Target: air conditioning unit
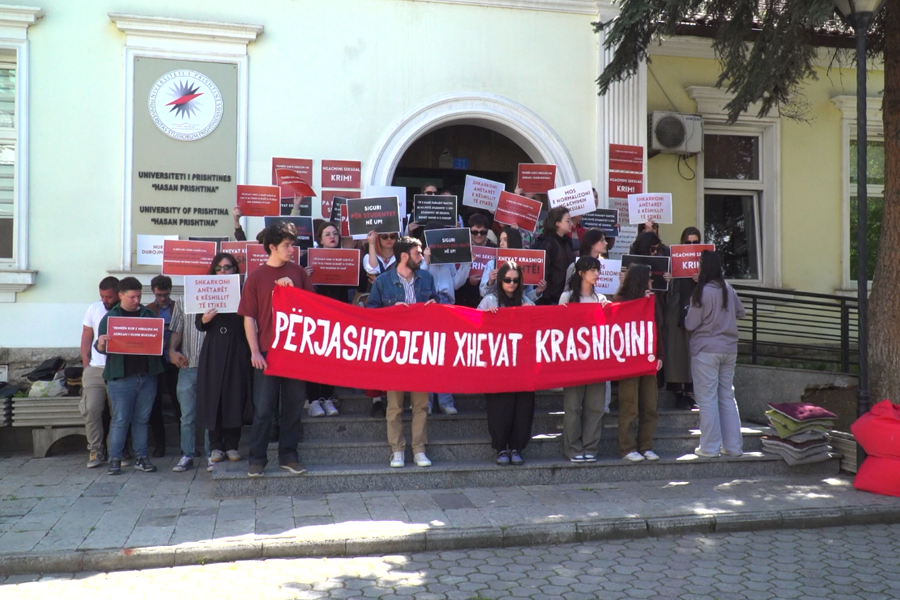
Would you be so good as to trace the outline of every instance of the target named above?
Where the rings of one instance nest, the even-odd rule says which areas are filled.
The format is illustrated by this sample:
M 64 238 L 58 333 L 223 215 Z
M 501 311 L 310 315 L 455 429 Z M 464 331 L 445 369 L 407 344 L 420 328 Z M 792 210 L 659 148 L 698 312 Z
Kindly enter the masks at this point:
M 648 116 L 649 154 L 653 155 L 660 153 L 687 155 L 693 155 L 701 152 L 703 139 L 702 128 L 702 116 L 695 114 L 687 114 L 664 111 L 654 111 Z

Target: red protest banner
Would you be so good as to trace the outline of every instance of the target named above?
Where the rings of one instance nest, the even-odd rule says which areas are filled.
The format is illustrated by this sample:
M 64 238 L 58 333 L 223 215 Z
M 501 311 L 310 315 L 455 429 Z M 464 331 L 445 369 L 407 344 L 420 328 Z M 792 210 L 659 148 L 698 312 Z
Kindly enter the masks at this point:
M 236 203 L 241 212 L 245 216 L 275 216 L 279 215 L 280 209 L 280 190 L 278 186 L 269 186 L 247 185 L 237 184 L 237 199 Z
M 276 174 L 276 169 L 286 169 L 293 170 L 309 184 L 313 181 L 312 176 L 313 161 L 310 159 L 286 158 L 282 158 L 272 157 L 272 185 L 278 185 Z
M 518 249 L 499 249 L 497 259 L 497 267 L 508 261 L 514 261 L 522 268 L 524 284 L 529 285 L 536 285 L 544 278 L 545 258 L 545 250 Z
M 673 278 L 684 278 L 691 277 L 699 272 L 700 257 L 703 251 L 715 251 L 715 246 L 712 244 L 679 244 L 670 246 L 671 265 Z
M 295 171 L 288 169 L 276 169 L 276 178 L 277 184 L 281 189 L 281 196 L 286 198 L 299 196 L 304 197 L 313 197 L 317 195 L 312 188 L 308 180 Z
M 315 285 L 329 285 L 358 286 L 360 277 L 360 251 L 356 249 L 324 248 L 311 248 L 308 252 L 308 266 L 312 268 L 311 282 Z
M 611 144 L 609 146 L 609 171 L 623 171 L 643 173 L 643 162 L 644 150 L 642 146 Z
M 519 163 L 519 187 L 527 194 L 546 194 L 548 190 L 556 187 L 556 165 L 537 165 L 529 163 Z
M 323 190 L 321 197 L 321 210 L 322 218 L 330 220 L 333 215 L 333 208 L 334 198 L 338 197 L 347 199 L 352 198 L 361 198 L 361 193 L 357 191 L 329 190 Z
M 268 353 L 266 374 L 351 387 L 459 393 L 485 393 L 538 390 L 655 374 L 658 334 L 654 320 L 654 298 L 605 305 L 580 303 L 563 306 L 504 308 L 495 313 L 448 305 L 426 304 L 380 309 L 367 309 L 349 305 L 293 287 L 276 287 L 273 293 L 275 336 Z
M 497 248 L 472 245 L 472 262 L 470 266 L 470 274 L 482 274 L 488 262 L 497 260 L 498 250 Z
M 619 173 L 610 172 L 609 176 L 608 185 L 608 196 L 611 198 L 627 198 L 629 194 L 638 194 L 642 192 L 643 188 L 643 176 L 639 174 Z
M 495 222 L 511 225 L 516 224 L 522 229 L 533 232 L 536 228 L 542 205 L 540 201 L 531 199 L 504 191 L 500 193 L 500 197 L 495 214 Z
M 164 240 L 162 275 L 202 275 L 206 274 L 217 251 L 217 246 L 216 242 L 178 240 Z
M 221 252 L 231 253 L 238 262 L 239 272 L 241 275 L 246 273 L 247 252 L 246 248 L 249 242 L 243 241 L 239 241 L 235 242 L 221 242 Z
M 361 161 L 330 160 L 322 160 L 321 180 L 323 188 L 359 189 L 361 186 Z
M 118 354 L 162 355 L 164 338 L 165 322 L 162 318 L 116 317 L 108 317 L 107 334 L 109 338 L 107 348 L 107 353 Z
M 247 243 L 246 248 L 246 274 L 248 275 L 261 265 L 266 263 L 268 259 L 268 255 L 265 250 L 262 244 L 251 243 Z M 299 264 L 299 247 L 293 245 L 293 249 L 291 261 Z

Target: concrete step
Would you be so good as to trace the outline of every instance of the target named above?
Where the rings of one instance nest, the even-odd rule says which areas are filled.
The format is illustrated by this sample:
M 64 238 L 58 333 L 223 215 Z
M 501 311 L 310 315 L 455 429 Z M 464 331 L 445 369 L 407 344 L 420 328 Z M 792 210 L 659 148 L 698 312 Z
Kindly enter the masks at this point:
M 716 478 L 744 478 L 760 476 L 823 475 L 838 475 L 840 468 L 840 455 L 833 454 L 829 460 L 813 464 L 791 467 L 778 456 L 751 451 L 740 457 L 701 458 L 694 455 L 663 454 L 661 461 L 630 463 L 617 458 L 601 458 L 597 463 L 575 464 L 560 458 L 541 458 L 527 459 L 523 467 L 502 467 L 482 461 L 472 462 L 436 462 L 432 467 L 422 468 L 409 464 L 405 468 L 391 469 L 385 460 L 371 464 L 335 465 L 310 465 L 307 474 L 298 476 L 279 470 L 275 462 L 270 462 L 262 478 L 248 478 L 246 462 L 218 463 L 213 473 L 216 497 L 286 495 L 297 495 L 384 490 L 402 490 L 568 484 L 642 480 L 662 480 L 686 482 L 697 479 Z

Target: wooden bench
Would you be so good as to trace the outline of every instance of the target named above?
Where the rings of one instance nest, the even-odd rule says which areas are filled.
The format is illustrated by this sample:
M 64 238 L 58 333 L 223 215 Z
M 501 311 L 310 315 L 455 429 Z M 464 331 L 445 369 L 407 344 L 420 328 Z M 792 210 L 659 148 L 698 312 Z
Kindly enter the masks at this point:
M 33 455 L 37 458 L 46 457 L 51 447 L 62 438 L 74 435 L 86 436 L 86 430 L 79 406 L 80 397 L 62 396 L 58 397 L 29 397 L 12 399 L 12 427 L 32 427 Z

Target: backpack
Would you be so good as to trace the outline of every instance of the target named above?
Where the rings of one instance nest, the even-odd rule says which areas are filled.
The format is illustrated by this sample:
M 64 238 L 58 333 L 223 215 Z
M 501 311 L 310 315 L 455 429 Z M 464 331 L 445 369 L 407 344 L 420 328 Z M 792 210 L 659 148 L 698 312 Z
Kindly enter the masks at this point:
M 44 361 L 34 370 L 26 374 L 26 379 L 31 382 L 42 381 L 52 381 L 56 377 L 57 373 L 65 367 L 66 361 L 61 357 L 54 357 Z

